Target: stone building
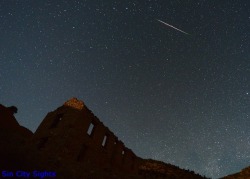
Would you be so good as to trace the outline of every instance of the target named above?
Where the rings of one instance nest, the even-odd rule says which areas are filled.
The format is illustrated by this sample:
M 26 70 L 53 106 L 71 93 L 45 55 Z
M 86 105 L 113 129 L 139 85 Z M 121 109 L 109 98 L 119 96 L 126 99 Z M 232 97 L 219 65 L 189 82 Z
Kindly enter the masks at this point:
M 30 143 L 33 147 L 36 147 L 40 154 L 50 157 L 50 165 L 53 166 L 58 167 L 58 163 L 67 163 L 73 166 L 78 166 L 74 169 L 76 173 L 78 173 L 77 168 L 83 170 L 90 175 L 94 173 L 110 174 L 111 173 L 115 175 L 129 176 L 133 177 L 138 175 L 138 169 L 141 159 L 134 154 L 132 150 L 127 148 L 122 141 L 118 140 L 117 136 L 111 131 L 85 106 L 83 102 L 76 99 L 77 98 L 72 98 L 63 105 L 54 111 L 47 114 L 47 115 L 34 134 Z
M 18 110 L 13 106 L 8 108 L 0 104 L 0 173 L 4 170 L 17 171 L 17 170 L 32 171 L 41 171 L 56 172 L 56 178 L 63 179 L 67 179 L 71 178 L 78 179 L 96 179 L 100 178 L 115 179 L 127 179 L 134 178 L 138 179 L 145 178 L 180 178 L 185 179 L 189 178 L 196 179 L 204 178 L 199 175 L 162 162 L 151 160 L 145 160 L 135 155 L 132 150 L 127 148 L 122 141 L 99 120 L 85 105 L 82 101 L 72 98 L 62 106 L 53 111 L 48 113 L 37 129 L 34 134 L 23 126 L 19 125 L 13 114 Z

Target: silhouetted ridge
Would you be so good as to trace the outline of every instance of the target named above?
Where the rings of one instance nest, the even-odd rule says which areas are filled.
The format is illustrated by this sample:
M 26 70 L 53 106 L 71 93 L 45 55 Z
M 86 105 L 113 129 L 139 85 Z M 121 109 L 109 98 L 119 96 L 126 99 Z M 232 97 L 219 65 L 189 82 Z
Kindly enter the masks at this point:
M 139 157 L 130 149 L 125 146 L 123 142 L 119 140 L 117 136 L 96 117 L 87 107 L 84 103 L 76 98 L 72 98 L 64 103 L 65 104 L 53 111 L 48 113 L 37 129 L 34 134 L 24 127 L 19 125 L 13 114 L 17 112 L 17 108 L 13 106 L 8 108 L 0 104 L 0 147 L 1 145 L 0 154 L 1 159 L 0 169 L 9 170 L 43 170 L 56 172 L 56 178 L 66 179 L 71 178 L 117 178 L 121 179 L 130 178 L 195 178 L 205 178 L 194 173 L 163 162 L 152 160 L 146 160 Z
M 224 177 L 221 179 L 250 179 L 250 166 L 246 168 L 245 168 L 238 173 L 232 174 Z
M 147 178 L 169 178 L 173 179 L 177 178 L 188 179 L 194 179 L 207 178 L 202 176 L 198 174 L 195 174 L 195 172 L 183 169 L 180 169 L 179 167 L 169 164 L 167 164 L 161 161 L 158 161 L 150 159 L 144 159 L 142 164 L 140 165 L 139 170 L 139 174 L 142 175 Z

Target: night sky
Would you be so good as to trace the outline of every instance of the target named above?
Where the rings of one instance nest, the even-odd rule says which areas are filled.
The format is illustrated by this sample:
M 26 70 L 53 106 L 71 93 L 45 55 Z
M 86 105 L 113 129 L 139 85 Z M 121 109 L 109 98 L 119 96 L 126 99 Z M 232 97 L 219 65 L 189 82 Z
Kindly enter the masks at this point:
M 139 156 L 145 158 L 151 158 L 173 164 L 186 169 L 192 170 L 208 177 L 216 178 L 236 172 L 250 165 L 250 88 L 249 84 L 250 72 L 250 4 L 249 0 L 143 0 L 139 1 L 131 0 L 67 0 L 18 0 L 0 0 L 0 103 L 6 106 L 14 105 L 18 107 L 17 119 L 20 124 L 27 127 L 34 132 L 48 112 L 54 110 L 72 97 L 76 97 L 82 100 L 94 114 L 130 148 Z M 158 19 L 190 34 L 183 33 L 158 21 Z

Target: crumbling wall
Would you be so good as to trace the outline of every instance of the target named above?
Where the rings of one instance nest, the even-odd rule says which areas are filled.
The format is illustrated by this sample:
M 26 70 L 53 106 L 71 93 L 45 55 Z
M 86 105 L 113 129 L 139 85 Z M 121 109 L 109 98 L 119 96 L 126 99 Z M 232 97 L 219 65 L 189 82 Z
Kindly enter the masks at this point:
M 56 163 L 73 163 L 86 171 L 90 171 L 96 169 L 107 172 L 114 173 L 126 173 L 126 175 L 137 175 L 140 162 L 140 160 L 133 152 L 133 151 L 127 148 L 122 141 L 118 140 L 117 136 L 111 131 L 83 104 L 73 98 L 73 101 L 69 101 L 64 104 L 66 104 L 54 111 L 49 113 L 48 114 L 38 128 L 33 137 L 32 142 L 37 149 L 48 156 Z

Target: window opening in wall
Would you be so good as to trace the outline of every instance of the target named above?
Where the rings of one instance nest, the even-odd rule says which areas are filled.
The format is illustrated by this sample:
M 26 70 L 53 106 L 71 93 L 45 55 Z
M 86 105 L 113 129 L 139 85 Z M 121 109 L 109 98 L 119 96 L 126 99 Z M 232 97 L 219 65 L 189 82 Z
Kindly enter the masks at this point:
M 83 144 L 77 158 L 77 161 L 83 161 L 85 155 L 87 150 L 87 146 L 84 144 Z
M 126 151 L 122 150 L 122 164 L 124 164 L 125 156 L 125 152 Z
M 95 125 L 92 123 L 90 123 L 87 133 L 88 135 L 92 136 L 94 131 Z
M 107 146 L 107 139 L 108 139 L 107 135 L 105 135 L 102 142 L 102 146 L 105 147 Z
M 43 137 L 45 138 L 41 138 L 38 143 L 37 146 L 38 149 L 40 149 L 44 148 L 46 143 L 47 143 L 48 139 L 48 137 Z
M 63 114 L 58 114 L 54 120 L 53 121 L 50 127 L 51 128 L 56 128 L 61 120 L 62 120 L 63 116 Z

